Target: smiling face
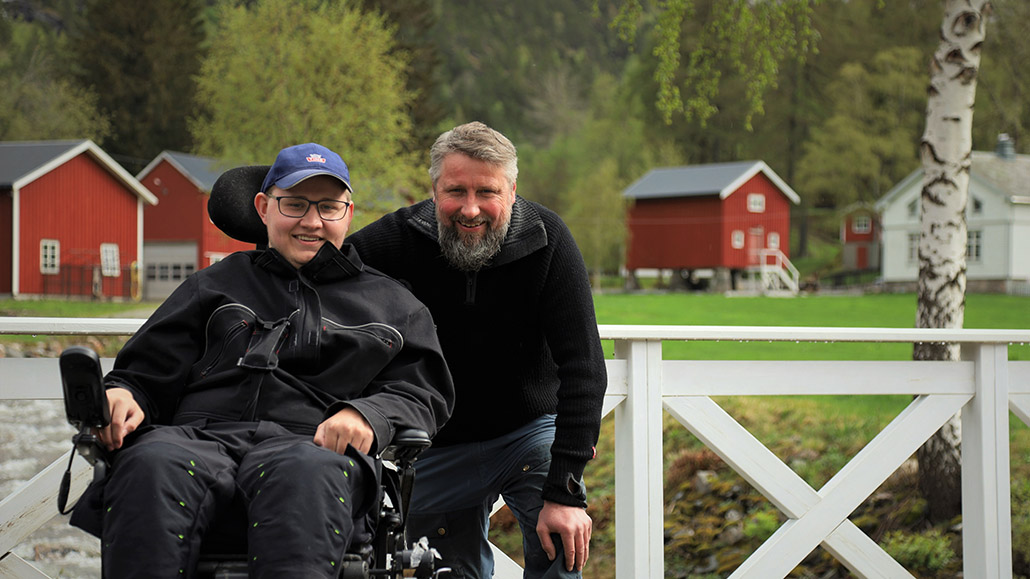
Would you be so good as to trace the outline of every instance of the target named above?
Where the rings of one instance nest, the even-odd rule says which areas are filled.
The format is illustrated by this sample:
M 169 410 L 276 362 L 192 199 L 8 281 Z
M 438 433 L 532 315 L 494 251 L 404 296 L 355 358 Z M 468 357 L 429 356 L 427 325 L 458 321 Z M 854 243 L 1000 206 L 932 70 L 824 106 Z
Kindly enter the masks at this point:
M 460 269 L 476 270 L 498 251 L 510 222 L 512 207 L 516 199 L 515 184 L 509 184 L 503 167 L 476 159 L 461 153 L 452 153 L 443 158 L 441 175 L 434 186 L 434 199 L 440 232 L 441 245 L 447 258 Z
M 335 221 L 323 220 L 314 204 L 326 200 L 350 202 L 350 193 L 338 179 L 323 174 L 306 179 L 287 190 L 273 186 L 269 192 L 258 193 L 255 198 L 255 206 L 268 231 L 269 247 L 275 249 L 295 267 L 299 268 L 311 260 L 323 245 L 328 242 L 340 249 L 353 215 L 353 205 L 342 219 Z M 288 217 L 282 214 L 274 197 L 282 196 L 301 197 L 313 203 L 302 218 Z

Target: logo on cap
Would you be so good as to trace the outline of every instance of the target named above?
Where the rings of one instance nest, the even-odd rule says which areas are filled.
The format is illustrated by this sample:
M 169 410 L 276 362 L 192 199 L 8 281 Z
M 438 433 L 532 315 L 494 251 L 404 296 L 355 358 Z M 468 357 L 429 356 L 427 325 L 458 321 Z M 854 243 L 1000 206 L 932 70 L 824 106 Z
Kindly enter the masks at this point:
M 326 163 L 326 160 L 321 154 L 314 153 L 305 158 L 309 162 Z

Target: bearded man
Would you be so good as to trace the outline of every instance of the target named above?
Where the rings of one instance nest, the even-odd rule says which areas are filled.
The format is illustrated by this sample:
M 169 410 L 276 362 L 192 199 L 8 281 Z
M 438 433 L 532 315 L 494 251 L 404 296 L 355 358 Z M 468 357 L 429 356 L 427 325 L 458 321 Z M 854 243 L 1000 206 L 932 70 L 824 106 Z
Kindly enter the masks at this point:
M 509 138 L 475 121 L 442 133 L 430 150 L 432 198 L 394 212 L 348 237 L 366 263 L 408 284 L 415 296 L 430 309 L 456 389 L 455 413 L 416 463 L 417 481 L 407 525 L 411 537 L 428 536 L 456 577 L 489 578 L 493 573 L 493 557 L 487 538 L 491 508 L 500 495 L 518 520 L 523 533 L 526 577 L 579 577 L 589 554 L 591 525 L 582 477 L 586 463 L 594 456 L 607 380 L 587 271 L 569 229 L 553 211 L 516 195 L 517 153 Z

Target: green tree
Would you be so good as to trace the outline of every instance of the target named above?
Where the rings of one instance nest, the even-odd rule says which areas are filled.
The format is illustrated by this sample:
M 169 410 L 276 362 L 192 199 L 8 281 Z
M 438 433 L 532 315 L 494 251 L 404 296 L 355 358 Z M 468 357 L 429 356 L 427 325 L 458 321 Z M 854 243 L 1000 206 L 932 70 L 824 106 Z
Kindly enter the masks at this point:
M 741 83 L 745 109 L 744 125 L 749 131 L 754 116 L 763 113 L 765 93 L 777 86 L 781 66 L 790 58 L 804 59 L 814 47 L 815 31 L 811 26 L 812 8 L 820 0 L 664 0 L 648 12 L 653 14 L 655 24 L 653 53 L 659 61 L 653 75 L 658 84 L 657 108 L 668 124 L 678 112 L 703 124 L 719 111 L 716 101 L 726 82 Z M 645 10 L 641 0 L 624 0 L 612 24 L 626 41 L 632 43 Z
M 428 179 L 405 150 L 412 131 L 407 109 L 411 98 L 405 90 L 405 62 L 394 49 L 393 36 L 383 17 L 330 2 L 298 2 L 294 0 L 259 0 L 250 7 L 224 5 L 218 17 L 219 27 L 198 78 L 198 99 L 207 113 L 190 122 L 198 153 L 241 163 L 270 163 L 282 147 L 314 140 L 339 152 L 349 165 L 357 192 L 358 223 L 364 223 L 379 212 L 392 209 L 402 202 L 400 196 L 422 196 L 428 189 Z
M 434 32 L 443 60 L 439 85 L 441 102 L 451 103 L 450 114 L 459 122 L 480 120 L 503 132 L 516 143 L 544 146 L 564 128 L 541 123 L 533 102 L 539 102 L 542 85 L 559 77 L 574 94 L 583 94 L 588 91 L 594 76 L 600 72 L 618 73 L 628 49 L 607 27 L 619 0 L 595 0 L 596 10 L 581 0 L 437 0 L 438 24 Z
M 366 10 L 379 10 L 396 29 L 395 49 L 408 63 L 406 74 L 406 87 L 412 98 L 409 108 L 412 124 L 413 137 L 410 149 L 417 154 L 424 155 L 439 134 L 446 129 L 442 126 L 447 111 L 440 99 L 437 88 L 439 67 L 441 63 L 440 50 L 431 34 L 437 23 L 432 0 L 362 0 L 358 3 Z
M 14 21 L 0 15 L 0 77 L 5 79 L 4 89 L 0 93 L 0 140 L 36 140 L 88 138 L 100 143 L 110 131 L 110 125 L 106 117 L 97 111 L 97 95 L 89 90 L 81 88 L 62 78 L 55 62 L 61 38 L 52 30 L 37 23 Z
M 590 92 L 592 98 L 583 105 L 583 119 L 571 133 L 555 138 L 546 148 L 525 147 L 522 156 L 519 187 L 519 194 L 540 202 L 561 214 L 574 236 L 593 278 L 595 287 L 599 288 L 601 274 L 618 272 L 625 252 L 625 204 L 621 193 L 627 186 L 654 165 L 676 165 L 681 161 L 670 142 L 652 141 L 637 113 L 645 106 L 610 75 L 598 75 Z
M 834 112 L 826 121 L 813 130 L 800 163 L 796 185 L 808 194 L 814 207 L 840 208 L 856 201 L 872 202 L 884 195 L 892 186 L 918 166 L 916 145 L 925 121 L 925 82 L 922 77 L 924 56 L 919 49 L 906 47 L 887 49 L 876 54 L 868 65 L 856 62 L 846 64 L 828 89 Z
M 69 27 L 70 41 L 67 61 L 72 75 L 80 86 L 97 94 L 100 111 L 111 119 L 112 135 L 104 144 L 106 150 L 132 170 L 138 170 L 164 149 L 187 150 L 191 143 L 186 120 L 194 108 L 195 76 L 199 69 L 204 32 L 201 17 L 203 0 L 155 0 L 148 2 L 121 0 L 86 0 L 84 20 Z
M 1025 151 L 1030 150 L 1030 143 L 1023 142 L 1030 138 L 1030 83 L 1030 72 L 1026 65 L 1030 56 L 1030 40 L 1025 33 L 1025 24 L 1030 18 L 1030 4 L 1024 0 L 992 0 L 993 13 L 990 19 L 992 33 L 985 39 L 981 70 L 977 85 L 978 97 L 974 106 L 973 150 L 993 150 L 1000 133 L 1006 133 L 1012 138 L 1018 150 Z

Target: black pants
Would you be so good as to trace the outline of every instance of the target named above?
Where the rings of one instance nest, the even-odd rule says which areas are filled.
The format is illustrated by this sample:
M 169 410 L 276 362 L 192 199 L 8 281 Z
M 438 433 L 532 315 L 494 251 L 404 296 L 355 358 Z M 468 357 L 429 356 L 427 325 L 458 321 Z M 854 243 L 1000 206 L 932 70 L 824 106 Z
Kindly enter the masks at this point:
M 371 458 L 349 447 L 345 456 L 313 445 L 310 436 L 293 434 L 276 424 L 263 422 L 151 428 L 141 434 L 131 445 L 118 453 L 102 494 L 103 514 L 102 532 L 104 576 L 112 578 L 155 577 L 191 577 L 195 572 L 202 537 L 215 518 L 227 511 L 234 500 L 243 503 L 247 516 L 248 559 L 251 577 L 337 577 L 341 559 L 354 533 L 355 519 L 363 516 L 378 484 Z

